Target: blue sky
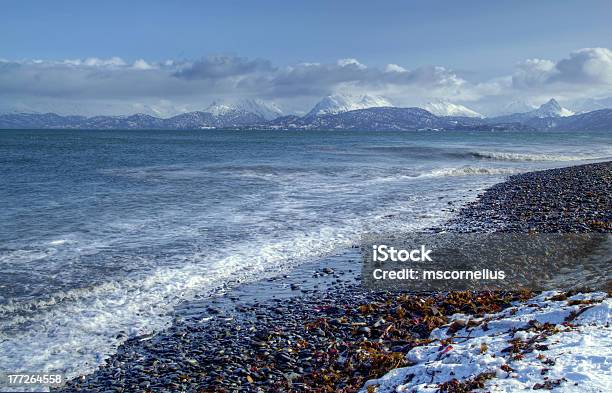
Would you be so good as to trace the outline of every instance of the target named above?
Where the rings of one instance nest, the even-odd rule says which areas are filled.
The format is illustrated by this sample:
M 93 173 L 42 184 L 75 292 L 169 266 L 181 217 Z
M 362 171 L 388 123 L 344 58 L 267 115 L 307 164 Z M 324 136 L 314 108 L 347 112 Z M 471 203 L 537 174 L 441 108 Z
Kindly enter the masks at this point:
M 612 48 L 612 4 L 608 1 L 388 1 L 384 2 L 336 1 L 232 1 L 214 2 L 192 1 L 13 1 L 3 1 L 0 16 L 0 59 L 19 64 L 33 60 L 58 61 L 93 58 L 98 59 L 120 58 L 128 65 L 141 58 L 148 64 L 170 60 L 185 63 L 216 56 L 225 56 L 247 60 L 259 59 L 278 69 L 303 63 L 335 64 L 341 59 L 354 59 L 371 69 L 383 69 L 389 64 L 396 64 L 409 71 L 432 66 L 443 67 L 468 83 L 483 83 L 512 75 L 520 63 L 530 59 L 545 59 L 556 63 L 583 48 Z M 156 92 L 147 98 L 187 105 L 191 94 L 181 90 L 181 97 L 165 96 Z M 306 105 L 319 91 L 311 91 L 300 99 L 294 95 L 292 106 Z M 200 106 L 215 95 L 215 86 L 208 84 L 206 96 L 192 97 Z M 475 96 L 449 94 L 448 98 L 465 102 L 478 101 Z M 57 103 L 70 96 L 60 90 L 56 94 L 46 91 Z M 268 91 L 263 98 L 290 101 L 283 95 Z M 89 97 L 90 101 L 110 103 L 112 94 L 108 93 L 103 97 Z M 339 88 L 332 83 L 326 91 L 333 92 Z M 573 94 L 564 93 L 561 98 L 575 98 Z M 347 89 L 347 81 L 342 77 L 342 89 Z M 19 102 L 29 102 L 24 92 Z M 219 90 L 220 97 L 228 95 L 226 90 Z M 0 106 L 9 100 L 0 96 Z M 15 98 L 18 87 L 11 86 Z M 372 88 L 362 84 L 360 91 Z M 116 104 L 123 93 L 117 93 Z M 531 94 L 532 101 L 540 99 Z

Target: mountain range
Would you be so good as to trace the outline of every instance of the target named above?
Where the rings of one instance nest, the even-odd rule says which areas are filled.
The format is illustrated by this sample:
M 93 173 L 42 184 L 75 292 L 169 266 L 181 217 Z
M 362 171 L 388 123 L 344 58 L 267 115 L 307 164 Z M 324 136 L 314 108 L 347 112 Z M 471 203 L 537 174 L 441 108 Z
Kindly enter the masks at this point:
M 531 119 L 554 118 L 573 116 L 575 113 L 561 106 L 555 99 L 551 99 L 539 107 L 525 112 L 508 114 L 509 115 L 500 116 L 491 118 L 490 121 L 499 122 L 505 122 L 509 123 L 516 122 L 526 122 Z
M 426 104 L 424 108 L 395 108 L 386 98 L 370 95 L 355 96 L 333 95 L 324 98 L 305 116 L 290 115 L 284 116 L 278 107 L 260 100 L 244 100 L 233 102 L 215 102 L 204 110 L 184 113 L 168 118 L 161 118 L 143 114 L 124 116 L 63 116 L 53 113 L 17 113 L 0 115 L 0 129 L 214 129 L 294 129 L 317 130 L 343 129 L 384 130 L 459 130 L 463 129 L 484 130 L 576 130 L 580 129 L 612 131 L 612 108 L 576 114 L 560 105 L 554 98 L 537 108 L 524 107 L 528 111 L 487 118 L 464 106 L 446 101 L 437 101 Z

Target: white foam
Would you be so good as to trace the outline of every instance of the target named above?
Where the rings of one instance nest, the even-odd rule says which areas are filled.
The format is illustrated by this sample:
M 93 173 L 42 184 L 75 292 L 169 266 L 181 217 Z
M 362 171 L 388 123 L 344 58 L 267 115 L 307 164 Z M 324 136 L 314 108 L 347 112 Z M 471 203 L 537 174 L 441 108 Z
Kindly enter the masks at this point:
M 27 263 L 32 262 L 46 258 L 56 252 L 53 248 L 48 248 L 46 249 L 20 249 L 8 251 L 0 255 L 0 265 L 3 264 L 10 265 L 14 263 L 15 260 L 20 261 L 23 263 Z
M 468 176 L 477 176 L 500 175 L 510 175 L 523 172 L 525 171 L 517 168 L 505 168 L 485 167 L 465 166 L 460 167 L 454 167 L 437 169 L 421 174 L 420 177 L 425 177 Z
M 49 242 L 49 245 L 62 245 L 69 242 L 67 239 L 58 239 Z
M 364 181 L 364 184 L 373 185 L 380 183 L 400 182 L 404 181 L 419 180 L 430 178 L 457 177 L 473 177 L 502 176 L 523 173 L 527 169 L 500 167 L 489 167 L 469 166 L 465 166 L 441 168 L 430 170 L 425 170 L 421 172 L 416 172 L 393 175 L 380 176 Z
M 475 196 L 481 186 L 490 185 L 495 180 L 462 181 L 460 186 L 447 186 L 443 189 L 423 178 L 436 192 L 405 193 L 408 175 L 390 176 L 392 182 L 379 188 L 367 182 L 378 181 L 379 171 L 350 170 L 339 176 L 337 171 L 292 169 L 278 171 L 267 167 L 228 168 L 227 178 L 250 182 L 254 176 L 274 183 L 271 189 L 258 189 L 212 207 L 186 204 L 155 210 L 155 214 L 113 215 L 84 223 L 82 231 L 56 234 L 35 244 L 25 257 L 18 253 L 4 256 L 8 263 L 21 263 L 24 269 L 29 261 L 54 256 L 39 264 L 30 265 L 36 274 L 44 274 L 47 268 L 56 269 L 66 280 L 44 298 L 9 300 L 0 307 L 0 369 L 20 371 L 59 372 L 70 377 L 93 371 L 128 337 L 158 331 L 171 323 L 171 312 L 178 303 L 200 295 L 205 296 L 228 282 L 256 280 L 276 269 L 283 269 L 345 249 L 359 242 L 362 234 L 368 231 L 395 231 L 434 225 L 447 219 L 450 213 L 443 211 L 451 200 L 461 203 Z M 141 177 L 165 175 L 164 169 L 160 167 L 151 170 L 129 170 L 127 174 Z M 178 251 L 161 257 L 156 253 L 161 246 L 179 242 Z M 172 167 L 167 173 L 191 176 L 195 174 L 180 172 L 182 168 Z M 117 273 L 104 276 L 104 269 L 119 269 Z M 140 249 L 148 247 L 154 248 L 152 253 Z M 92 264 L 101 269 L 91 272 Z
M 474 157 L 478 158 L 502 161 L 557 161 L 561 162 L 570 161 L 599 160 L 610 158 L 609 156 L 583 154 L 579 155 L 571 155 L 551 153 L 528 153 L 506 152 L 484 151 L 471 152 Z
M 190 299 L 197 295 L 205 295 L 222 284 L 233 280 L 243 282 L 257 279 L 271 269 L 282 269 L 310 259 L 324 256 L 357 243 L 364 228 L 362 218 L 353 218 L 333 226 L 321 226 L 315 231 L 290 233 L 291 236 L 271 242 L 269 238 L 254 239 L 223 253 L 210 250 L 192 254 L 187 262 L 173 266 L 159 267 L 146 275 L 138 274 L 92 286 L 58 293 L 47 299 L 32 301 L 14 301 L 0 306 L 0 336 L 0 370 L 49 372 L 60 373 L 69 378 L 93 371 L 112 354 L 126 337 L 116 335 L 121 331 L 128 337 L 150 333 L 162 329 L 171 323 L 169 312 L 181 301 Z M 436 215 L 421 221 L 418 225 L 428 225 L 443 220 L 444 216 Z

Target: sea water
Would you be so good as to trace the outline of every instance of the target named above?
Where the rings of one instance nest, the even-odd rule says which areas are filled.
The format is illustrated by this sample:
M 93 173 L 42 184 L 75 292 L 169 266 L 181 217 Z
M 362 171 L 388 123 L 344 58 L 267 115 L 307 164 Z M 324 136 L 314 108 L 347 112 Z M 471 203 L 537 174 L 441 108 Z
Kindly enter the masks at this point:
M 610 159 L 612 155 L 612 132 L 511 132 L 223 131 L 123 131 L 21 130 L 0 132 L 0 373 L 33 372 L 59 373 L 69 377 L 94 370 L 127 337 L 150 333 L 169 325 L 175 307 L 183 301 L 212 293 L 225 285 L 255 280 L 273 272 L 338 253 L 358 243 L 363 232 L 385 233 L 430 227 L 450 218 L 461 204 L 474 199 L 480 191 L 514 173 Z

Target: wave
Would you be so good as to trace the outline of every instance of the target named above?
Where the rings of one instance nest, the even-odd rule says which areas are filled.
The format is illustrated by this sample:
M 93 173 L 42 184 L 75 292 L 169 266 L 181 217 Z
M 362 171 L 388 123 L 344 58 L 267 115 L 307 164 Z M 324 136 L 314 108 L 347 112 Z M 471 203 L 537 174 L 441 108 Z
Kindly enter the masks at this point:
M 368 151 L 372 151 L 383 154 L 386 153 L 397 154 L 403 156 L 408 156 L 414 159 L 428 159 L 426 160 L 439 159 L 444 160 L 448 159 L 452 160 L 473 159 L 497 161 L 526 162 L 557 162 L 612 159 L 612 152 L 603 150 L 597 155 L 592 153 L 574 154 L 568 153 L 568 154 L 549 152 L 551 153 L 523 152 L 493 151 L 479 151 L 461 147 L 440 147 L 418 146 L 407 145 L 409 146 L 376 146 L 362 149 Z
M 511 175 L 520 173 L 525 171 L 517 168 L 491 168 L 485 167 L 463 166 L 464 167 L 446 168 L 437 169 L 420 175 L 417 177 L 442 177 L 465 176 L 474 176 L 497 175 Z
M 271 241 L 265 236 L 235 246 L 228 252 L 206 250 L 185 255 L 185 261 L 177 266 L 161 266 L 146 274 L 131 275 L 86 287 L 56 292 L 50 298 L 8 302 L 0 305 L 0 369 L 19 370 L 23 369 L 60 372 L 69 378 L 84 373 L 92 372 L 112 354 L 123 341 L 129 338 L 161 330 L 172 322 L 172 309 L 181 302 L 200 296 L 207 296 L 237 284 L 259 279 L 294 266 L 305 261 L 320 258 L 348 248 L 359 241 L 363 225 L 360 218 L 346 220 L 343 225 L 333 226 L 325 225 L 306 232 L 297 231 L 282 239 Z M 430 225 L 440 219 L 437 214 L 418 223 L 405 222 L 405 225 Z
M 574 155 L 568 155 L 549 153 L 526 153 L 504 152 L 480 152 L 470 152 L 469 155 L 475 158 L 499 161 L 513 161 L 517 162 L 522 161 L 570 161 L 593 160 L 611 158 L 604 156 Z
M 317 233 L 308 233 L 296 238 L 269 244 L 251 244 L 233 254 L 205 263 L 209 255 L 190 255 L 191 262 L 179 267 L 161 267 L 145 276 L 128 277 L 99 284 L 93 286 L 56 293 L 51 298 L 28 301 L 10 302 L 0 306 L 0 369 L 18 370 L 22 368 L 47 371 L 51 364 L 68 377 L 91 372 L 110 355 L 125 338 L 145 334 L 162 329 L 172 321 L 169 311 L 181 301 L 192 299 L 197 295 L 207 295 L 219 289 L 223 284 L 249 281 L 265 275 L 267 270 L 287 269 L 294 263 L 308 257 L 318 257 L 331 253 L 339 246 L 347 248 L 355 241 L 355 235 L 343 237 L 343 233 L 330 228 L 323 228 Z
M 394 175 L 376 177 L 367 181 L 368 184 L 372 184 L 392 182 L 397 182 L 407 180 L 413 180 L 427 178 L 459 177 L 462 176 L 498 176 L 518 174 L 526 171 L 526 169 L 512 168 L 498 168 L 488 167 L 466 166 L 460 167 L 450 167 L 435 169 L 423 172 L 416 171 Z

